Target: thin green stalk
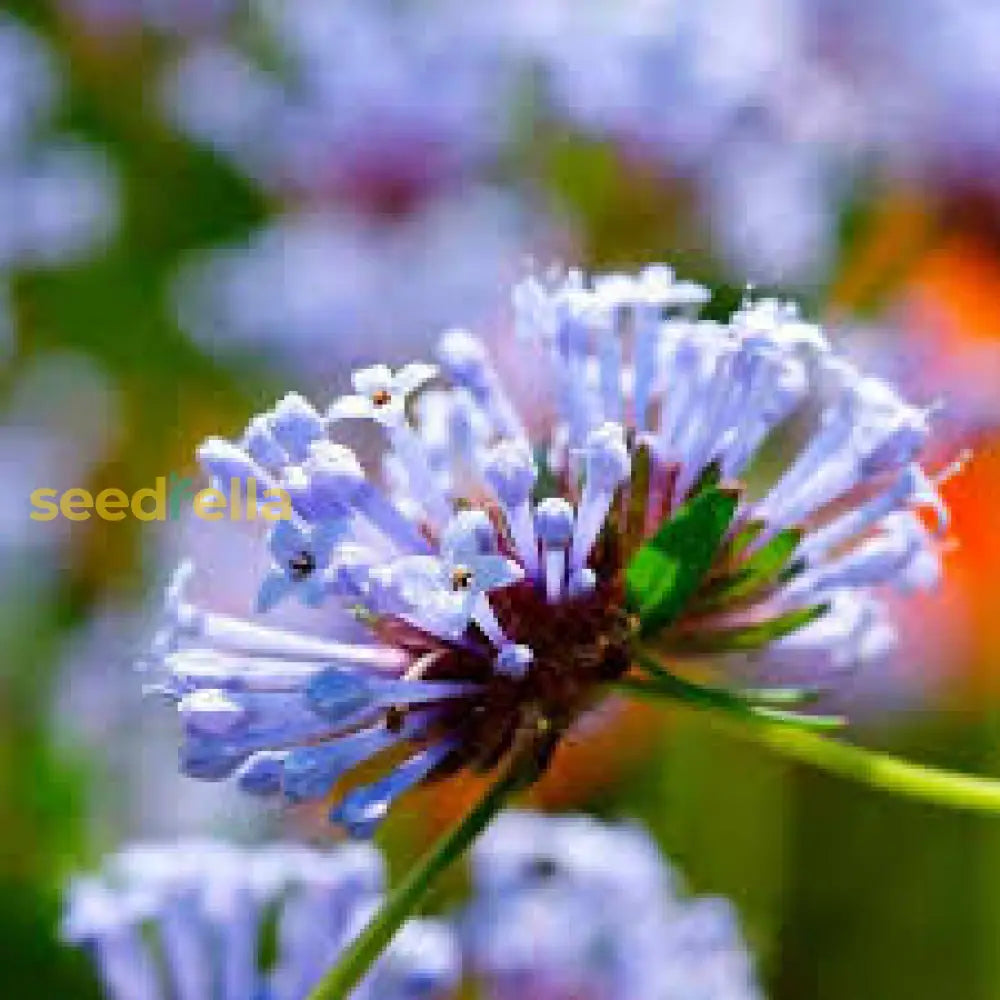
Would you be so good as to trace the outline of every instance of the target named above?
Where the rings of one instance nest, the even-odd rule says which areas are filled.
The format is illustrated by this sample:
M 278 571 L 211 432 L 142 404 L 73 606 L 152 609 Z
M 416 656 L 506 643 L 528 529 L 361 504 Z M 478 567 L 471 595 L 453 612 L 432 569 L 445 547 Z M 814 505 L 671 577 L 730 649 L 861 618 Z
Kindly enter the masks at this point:
M 508 797 L 520 785 L 522 777 L 516 766 L 508 766 L 469 812 L 452 830 L 443 836 L 411 870 L 406 877 L 389 895 L 362 932 L 311 994 L 309 1000 L 342 1000 L 350 995 L 391 941 L 395 934 L 424 898 L 437 877 L 463 854 L 500 810 Z
M 787 722 L 769 721 L 766 716 L 733 711 L 734 705 L 719 696 L 719 689 L 707 689 L 670 675 L 675 683 L 659 685 L 662 677 L 658 674 L 654 683 L 625 678 L 614 686 L 628 693 L 638 693 L 696 708 L 709 709 L 713 723 L 738 738 L 751 741 L 787 758 L 877 790 L 929 804 L 1000 816 L 1000 780 L 967 774 L 915 763 L 884 752 L 871 750 L 828 737 L 798 725 L 791 719 Z
M 742 726 L 730 725 L 725 728 L 739 737 L 750 740 L 788 758 L 878 790 L 935 805 L 975 812 L 1000 814 L 1000 781 L 915 763 L 883 752 L 870 750 L 793 726 L 759 722 Z

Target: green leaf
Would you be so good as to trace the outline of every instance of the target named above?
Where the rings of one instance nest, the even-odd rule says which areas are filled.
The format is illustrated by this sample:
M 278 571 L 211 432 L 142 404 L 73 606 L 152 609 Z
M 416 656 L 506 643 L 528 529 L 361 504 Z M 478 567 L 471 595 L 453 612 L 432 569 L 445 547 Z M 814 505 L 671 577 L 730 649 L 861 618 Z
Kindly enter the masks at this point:
M 766 521 L 756 520 L 749 520 L 741 525 L 734 533 L 730 546 L 730 557 L 735 558 L 742 554 L 767 526 Z
M 774 641 L 790 634 L 822 617 L 829 609 L 829 604 L 822 603 L 787 612 L 766 621 L 746 626 L 711 630 L 707 629 L 671 635 L 669 639 L 669 653 L 718 653 L 732 651 L 751 651 L 759 649 Z
M 615 683 L 615 688 L 631 694 L 646 697 L 672 699 L 695 707 L 721 710 L 735 715 L 814 729 L 836 729 L 845 726 L 845 719 L 840 716 L 806 714 L 754 704 L 743 691 L 703 684 L 680 676 L 667 670 L 646 652 L 640 649 L 635 657 L 647 676 L 645 680 L 627 677 Z
M 721 466 L 718 461 L 714 461 L 704 468 L 696 481 L 684 499 L 690 501 L 698 497 L 707 490 L 718 486 L 721 480 Z
M 795 706 L 807 704 L 814 702 L 820 697 L 820 691 L 816 688 L 782 687 L 773 688 L 742 688 L 740 693 L 743 698 L 752 703 L 773 706 Z
M 639 614 L 642 633 L 647 635 L 675 621 L 710 569 L 735 513 L 739 494 L 734 490 L 710 486 L 678 510 L 674 516 L 664 521 L 656 533 L 633 557 L 626 570 L 626 593 L 629 606 Z
M 780 532 L 748 558 L 730 574 L 710 582 L 705 589 L 705 598 L 698 603 L 699 610 L 708 610 L 720 607 L 750 596 L 787 579 L 790 569 L 789 564 L 802 538 L 803 532 L 800 528 L 789 528 Z

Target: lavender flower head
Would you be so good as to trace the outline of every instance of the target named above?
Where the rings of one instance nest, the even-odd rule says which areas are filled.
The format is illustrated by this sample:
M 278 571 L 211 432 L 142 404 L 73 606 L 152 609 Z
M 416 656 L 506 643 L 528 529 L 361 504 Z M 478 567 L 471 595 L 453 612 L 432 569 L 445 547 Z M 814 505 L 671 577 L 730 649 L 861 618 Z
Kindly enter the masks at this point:
M 14 342 L 14 327 L 8 284 L 9 272 L 18 268 L 56 266 L 79 260 L 109 236 L 117 217 L 115 184 L 107 160 L 89 146 L 52 134 L 52 120 L 60 93 L 60 79 L 54 56 L 43 39 L 17 20 L 0 13 L 0 216 L 4 220 L 0 232 L 0 361 L 4 361 Z
M 412 7 L 383 1 L 359 6 L 304 0 L 294 5 L 251 5 L 281 67 L 268 69 L 236 46 L 208 43 L 193 49 L 181 62 L 165 87 L 165 101 L 174 120 L 193 138 L 214 147 L 271 190 L 313 196 L 338 194 L 379 213 L 396 214 L 495 156 L 508 137 L 508 96 L 512 95 L 512 78 L 499 50 L 485 31 L 473 30 L 463 6 L 444 1 Z
M 55 61 L 42 39 L 11 17 L 0 15 L 0 213 L 5 221 L 0 234 L 0 268 L 61 264 L 79 258 L 108 236 L 116 215 L 114 182 L 106 159 L 92 149 L 63 137 L 53 136 L 50 120 L 56 111 L 60 81 Z
M 637 827 L 607 825 L 583 816 L 557 818 L 512 811 L 500 817 L 472 851 L 472 897 L 462 910 L 441 919 L 410 919 L 352 997 L 356 1000 L 442 1000 L 453 995 L 463 974 L 494 1000 L 661 1000 L 668 997 L 751 1000 L 759 997 L 752 960 L 743 943 L 734 910 L 721 898 L 684 898 L 650 838 Z M 77 879 L 70 887 L 63 924 L 64 939 L 91 952 L 109 1000 L 297 1000 L 306 996 L 357 933 L 379 900 L 382 886 L 382 859 L 371 845 L 342 845 L 327 853 L 287 845 L 247 850 L 212 841 L 133 845 L 106 862 L 100 874 Z M 266 958 L 272 923 L 277 952 L 273 960 Z
M 374 357 L 404 361 L 415 342 L 427 346 L 458 311 L 472 321 L 489 323 L 503 307 L 503 285 L 497 275 L 517 275 L 523 257 L 532 248 L 555 245 L 559 237 L 551 221 L 530 210 L 506 191 L 467 186 L 458 197 L 432 198 L 389 224 L 356 211 L 291 212 L 254 234 L 250 241 L 195 254 L 179 274 L 175 295 L 179 324 L 208 351 L 225 357 L 241 350 L 280 363 L 314 385 L 323 385 L 345 365 L 364 363 Z M 404 337 L 397 319 L 401 314 L 408 318 Z M 354 334 L 365 330 L 363 344 Z
M 515 1000 L 524 996 L 542 1000 L 755 1000 L 762 995 L 756 984 L 752 959 L 744 945 L 733 907 L 723 898 L 684 898 L 678 894 L 673 875 L 646 834 L 636 827 L 607 825 L 583 816 L 554 817 L 512 812 L 500 816 L 472 852 L 474 897 L 462 923 L 468 968 L 486 987 L 489 1000 Z
M 171 844 L 134 845 L 108 861 L 102 874 L 81 878 L 71 886 L 63 927 L 64 939 L 92 951 L 108 1000 L 300 1000 L 308 995 L 340 951 L 349 944 L 378 901 L 382 886 L 382 861 L 369 845 L 347 845 L 325 853 L 288 846 L 251 850 L 206 840 Z M 411 920 L 354 996 L 362 1000 L 428 1000 L 449 995 L 459 977 L 460 957 L 455 936 L 445 924 L 431 920 Z M 276 917 L 277 956 L 269 969 L 262 966 L 265 926 Z
M 270 529 L 271 569 L 260 583 L 259 612 L 291 599 L 315 608 L 319 626 L 336 605 L 352 609 L 357 624 L 351 632 L 303 634 L 198 608 L 185 597 L 186 566 L 169 589 L 166 623 L 154 642 L 155 685 L 176 707 L 184 726 L 182 768 L 205 781 L 232 778 L 249 793 L 300 802 L 338 797 L 330 817 L 358 835 L 370 834 L 405 790 L 464 768 L 485 771 L 514 758 L 530 777 L 544 770 L 564 734 L 630 671 L 640 670 L 658 684 L 675 685 L 680 662 L 701 658 L 739 699 L 773 679 L 822 686 L 885 654 L 895 638 L 879 592 L 930 586 L 937 580 L 945 510 L 918 457 L 929 433 L 929 415 L 833 353 L 821 330 L 780 302 L 749 302 L 725 324 L 693 319 L 707 291 L 659 266 L 586 280 L 579 272 L 528 277 L 513 291 L 521 365 L 544 379 L 542 429 L 529 432 L 482 343 L 464 329 L 442 336 L 436 364 L 355 372 L 353 393 L 321 411 L 294 393 L 251 422 L 238 442 L 212 438 L 201 446 L 200 462 L 217 486 L 232 491 L 255 479 L 258 494 L 284 489 L 293 515 Z M 372 424 L 386 444 L 382 485 L 335 436 L 346 421 Z M 757 473 L 753 459 L 773 435 L 791 426 L 801 444 L 778 475 Z M 362 762 L 383 763 L 382 777 L 345 792 L 342 784 Z M 933 531 L 918 514 L 921 506 L 933 511 Z

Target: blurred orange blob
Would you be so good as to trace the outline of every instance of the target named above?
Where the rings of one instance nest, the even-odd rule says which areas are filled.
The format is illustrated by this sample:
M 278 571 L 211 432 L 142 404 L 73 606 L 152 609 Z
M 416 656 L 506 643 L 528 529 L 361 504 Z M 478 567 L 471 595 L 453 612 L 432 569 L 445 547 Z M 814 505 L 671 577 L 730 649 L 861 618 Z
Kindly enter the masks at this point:
M 960 347 L 978 338 L 1000 341 L 1000 318 L 997 307 L 1000 290 L 1000 250 L 977 237 L 956 235 L 932 249 L 920 260 L 913 273 L 908 292 L 915 300 L 917 307 L 928 311 L 942 326 L 940 333 L 949 341 Z
M 996 658 L 1000 650 L 1000 602 L 998 598 L 997 573 L 1000 566 L 1000 520 L 997 516 L 997 499 L 1000 494 L 1000 453 L 994 444 L 979 451 L 964 472 L 945 486 L 944 492 L 953 514 L 952 534 L 956 541 L 956 550 L 949 556 L 946 586 L 961 593 L 968 632 L 967 638 L 969 650 L 968 679 L 974 690 L 1000 693 L 1000 667 Z
M 524 797 L 524 805 L 530 808 L 555 811 L 578 807 L 605 795 L 663 743 L 659 735 L 667 721 L 663 712 L 648 704 L 615 700 L 610 706 L 597 710 L 597 716 L 585 719 L 559 745 L 549 769 Z M 421 834 L 432 840 L 441 830 L 459 819 L 483 793 L 494 776 L 463 773 L 413 793 L 404 808 L 422 817 Z
M 942 488 L 953 515 L 952 533 L 957 548 L 948 558 L 945 582 L 947 590 L 959 593 L 966 617 L 968 664 L 954 664 L 964 671 L 973 692 L 1000 693 L 1000 667 L 996 664 L 1000 646 L 1000 604 L 997 587 L 997 573 L 1000 566 L 1000 518 L 997 514 L 997 500 L 1000 495 L 1000 429 L 969 443 L 974 455 L 965 469 Z M 943 355 L 942 364 L 985 345 L 1000 344 L 1000 251 L 984 238 L 957 233 L 922 256 L 913 271 L 906 293 L 911 319 L 925 327 L 932 325 Z M 1000 408 L 1000 383 L 993 392 Z M 963 388 L 959 384 L 954 392 L 960 396 Z

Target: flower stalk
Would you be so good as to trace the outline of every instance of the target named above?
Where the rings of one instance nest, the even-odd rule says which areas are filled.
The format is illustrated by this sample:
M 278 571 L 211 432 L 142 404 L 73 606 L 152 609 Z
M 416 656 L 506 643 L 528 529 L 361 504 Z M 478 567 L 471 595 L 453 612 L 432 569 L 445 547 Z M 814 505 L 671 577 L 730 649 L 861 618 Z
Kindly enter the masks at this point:
M 476 804 L 449 832 L 445 834 L 407 874 L 405 878 L 386 898 L 362 932 L 311 994 L 308 1000 L 342 1000 L 350 995 L 388 946 L 407 919 L 411 917 L 424 899 L 439 875 L 459 859 L 502 809 L 509 797 L 525 782 L 520 759 L 512 756 L 495 780 Z
M 1000 816 L 1000 780 L 915 763 L 884 752 L 871 750 L 824 736 L 799 727 L 762 722 L 744 726 L 727 726 L 727 730 L 792 760 L 885 793 L 941 807 Z
M 670 700 L 687 707 L 709 710 L 713 725 L 738 738 L 753 742 L 780 756 L 882 792 L 941 807 L 1000 816 L 1000 780 L 962 773 L 909 761 L 888 753 L 872 750 L 824 735 L 820 730 L 843 723 L 835 717 L 800 715 L 750 703 L 741 699 L 737 693 L 701 685 L 670 673 L 657 666 L 649 680 L 627 677 L 612 686 L 617 690 L 661 701 Z

